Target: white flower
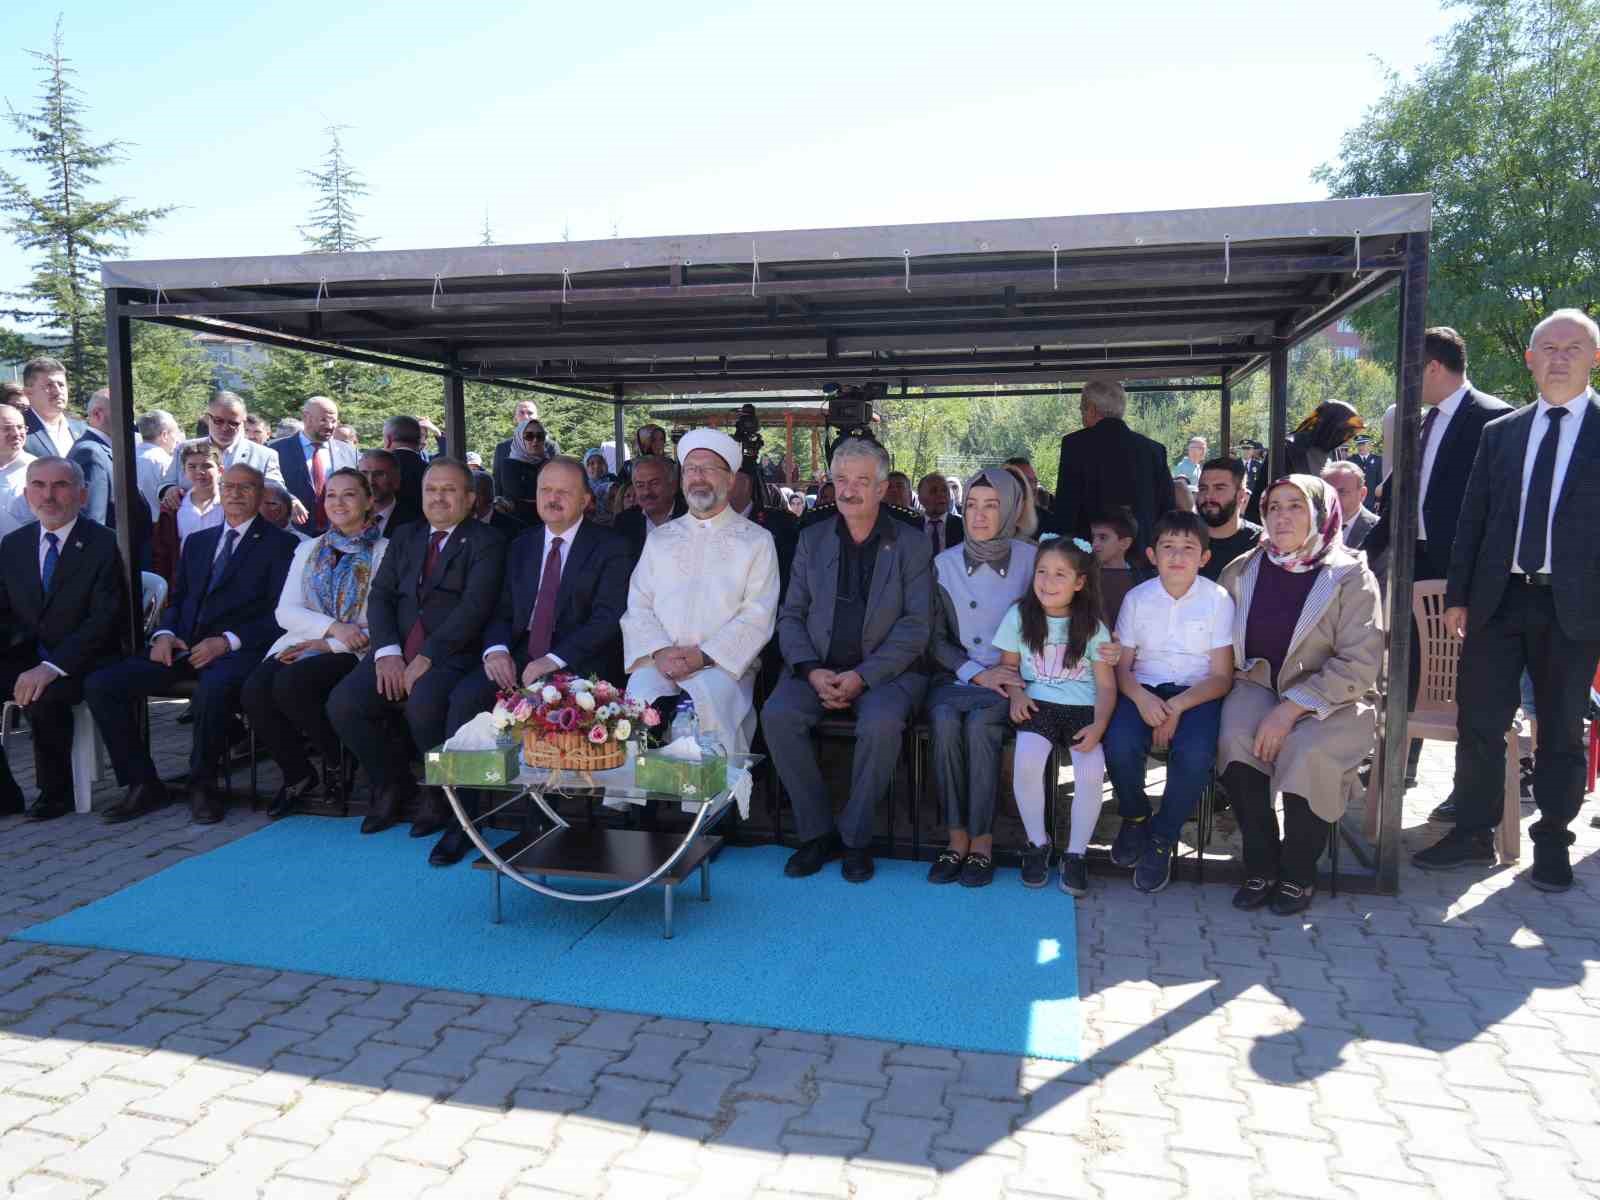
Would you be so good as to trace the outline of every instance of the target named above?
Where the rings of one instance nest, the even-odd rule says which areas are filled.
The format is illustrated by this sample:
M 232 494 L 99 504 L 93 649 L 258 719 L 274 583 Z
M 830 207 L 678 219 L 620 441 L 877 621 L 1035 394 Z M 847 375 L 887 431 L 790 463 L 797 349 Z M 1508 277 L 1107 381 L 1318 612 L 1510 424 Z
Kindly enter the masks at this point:
M 574 700 L 578 707 L 586 711 L 592 711 L 596 708 L 596 703 L 592 693 L 585 691 L 579 691 L 574 695 Z
M 613 730 L 613 735 L 616 741 L 626 741 L 631 734 L 632 728 L 630 722 L 626 719 L 618 721 Z
M 493 722 L 496 728 L 500 730 L 504 730 L 510 728 L 515 722 L 511 714 L 497 706 L 492 715 Z
M 592 690 L 592 684 L 587 679 L 579 678 L 574 678 L 570 684 L 571 690 L 575 693 L 585 693 Z
M 561 698 L 561 692 L 554 685 L 545 685 L 540 693 L 541 698 L 545 704 L 553 704 L 558 702 Z

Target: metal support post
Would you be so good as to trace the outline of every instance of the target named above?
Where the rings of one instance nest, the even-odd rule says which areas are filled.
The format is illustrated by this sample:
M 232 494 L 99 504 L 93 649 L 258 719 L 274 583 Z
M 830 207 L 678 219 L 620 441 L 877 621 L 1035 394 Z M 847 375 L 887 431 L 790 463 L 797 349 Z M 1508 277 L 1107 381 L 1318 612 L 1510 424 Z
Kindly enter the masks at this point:
M 1396 447 L 1384 449 L 1395 458 L 1388 485 L 1396 491 L 1386 499 L 1391 526 L 1387 626 L 1390 637 L 1380 753 L 1374 769 L 1378 771 L 1379 791 L 1377 887 L 1381 893 L 1394 894 L 1398 889 L 1405 765 L 1408 749 L 1406 735 L 1412 631 L 1411 619 L 1420 476 L 1419 441 L 1429 256 L 1428 233 L 1410 233 L 1405 238 L 1405 266 L 1402 273 L 1398 311 L 1397 413 L 1394 425 Z
M 450 457 L 463 462 L 469 448 L 466 430 L 464 382 L 464 377 L 453 371 L 444 377 L 445 438 L 447 451 Z
M 625 446 L 624 393 L 623 385 L 619 384 L 614 387 L 614 436 L 616 448 L 615 461 L 615 470 L 620 473 L 624 457 Z
M 1268 483 L 1281 477 L 1286 467 L 1287 410 L 1288 404 L 1288 339 L 1292 331 L 1288 324 L 1280 324 L 1274 330 L 1274 343 L 1269 356 L 1269 392 Z
M 144 507 L 138 487 L 136 459 L 134 449 L 135 419 L 130 318 L 118 313 L 123 297 L 121 289 L 108 289 L 106 293 L 106 328 L 113 464 L 113 501 L 118 517 L 116 535 L 126 574 L 129 599 L 128 630 L 129 643 L 136 653 L 144 641 L 141 567 L 135 556 L 132 538 L 136 515 Z
M 1221 444 L 1218 455 L 1232 455 L 1232 427 L 1231 414 L 1232 392 L 1229 371 L 1223 370 L 1220 376 L 1220 422 L 1219 439 Z

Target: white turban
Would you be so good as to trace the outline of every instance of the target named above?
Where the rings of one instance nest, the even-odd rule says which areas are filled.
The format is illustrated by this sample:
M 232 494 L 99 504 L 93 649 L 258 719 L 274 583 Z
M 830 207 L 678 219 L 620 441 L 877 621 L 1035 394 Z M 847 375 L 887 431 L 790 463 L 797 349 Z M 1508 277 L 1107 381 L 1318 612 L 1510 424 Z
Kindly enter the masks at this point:
M 730 471 L 739 471 L 743 461 L 743 451 L 741 445 L 732 437 L 718 430 L 703 428 L 688 432 L 677 444 L 679 463 L 685 463 L 688 455 L 695 450 L 708 450 L 724 460 Z

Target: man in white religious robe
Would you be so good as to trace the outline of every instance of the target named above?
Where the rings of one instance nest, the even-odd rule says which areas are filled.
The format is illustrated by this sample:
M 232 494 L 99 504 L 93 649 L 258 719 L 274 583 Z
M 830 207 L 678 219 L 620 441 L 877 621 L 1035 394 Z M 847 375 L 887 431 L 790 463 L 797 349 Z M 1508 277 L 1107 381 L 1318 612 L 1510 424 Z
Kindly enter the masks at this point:
M 687 434 L 678 445 L 687 513 L 656 529 L 647 540 L 630 582 L 628 605 L 621 622 L 630 696 L 646 702 L 685 692 L 693 701 L 702 730 L 716 734 L 730 753 L 747 753 L 756 727 L 754 689 L 760 654 L 773 635 L 780 596 L 779 570 L 773 539 L 769 532 L 733 511 L 728 503 L 734 476 L 742 460 L 742 449 L 734 439 L 720 431 L 701 429 Z

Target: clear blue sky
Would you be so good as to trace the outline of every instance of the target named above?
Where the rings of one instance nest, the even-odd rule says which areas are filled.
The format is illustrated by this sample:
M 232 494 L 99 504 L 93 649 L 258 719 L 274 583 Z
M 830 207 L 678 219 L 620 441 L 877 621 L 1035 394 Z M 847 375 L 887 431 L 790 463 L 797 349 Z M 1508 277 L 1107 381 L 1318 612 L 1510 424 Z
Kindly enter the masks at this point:
M 1068 0 L 906 4 L 827 0 L 798 4 L 608 0 L 570 4 L 396 3 L 145 4 L 63 0 L 64 31 L 96 136 L 131 141 L 130 162 L 106 174 L 105 186 L 142 203 L 184 206 L 128 251 L 131 258 L 295 252 L 311 195 L 300 172 L 322 157 L 325 124 L 347 124 L 346 149 L 372 190 L 362 206 L 363 230 L 389 248 L 476 243 L 486 211 L 500 243 L 595 238 L 640 235 L 1063 214 L 1312 199 L 1323 193 L 1308 177 L 1383 88 L 1383 62 L 1409 76 L 1455 17 L 1431 0 L 1233 0 L 1097 4 Z M 34 107 L 37 84 L 22 48 L 48 45 L 55 8 L 42 0 L 0 6 L 0 95 L 19 110 Z M 20 252 L 0 244 L 0 288 L 16 288 L 27 274 Z

